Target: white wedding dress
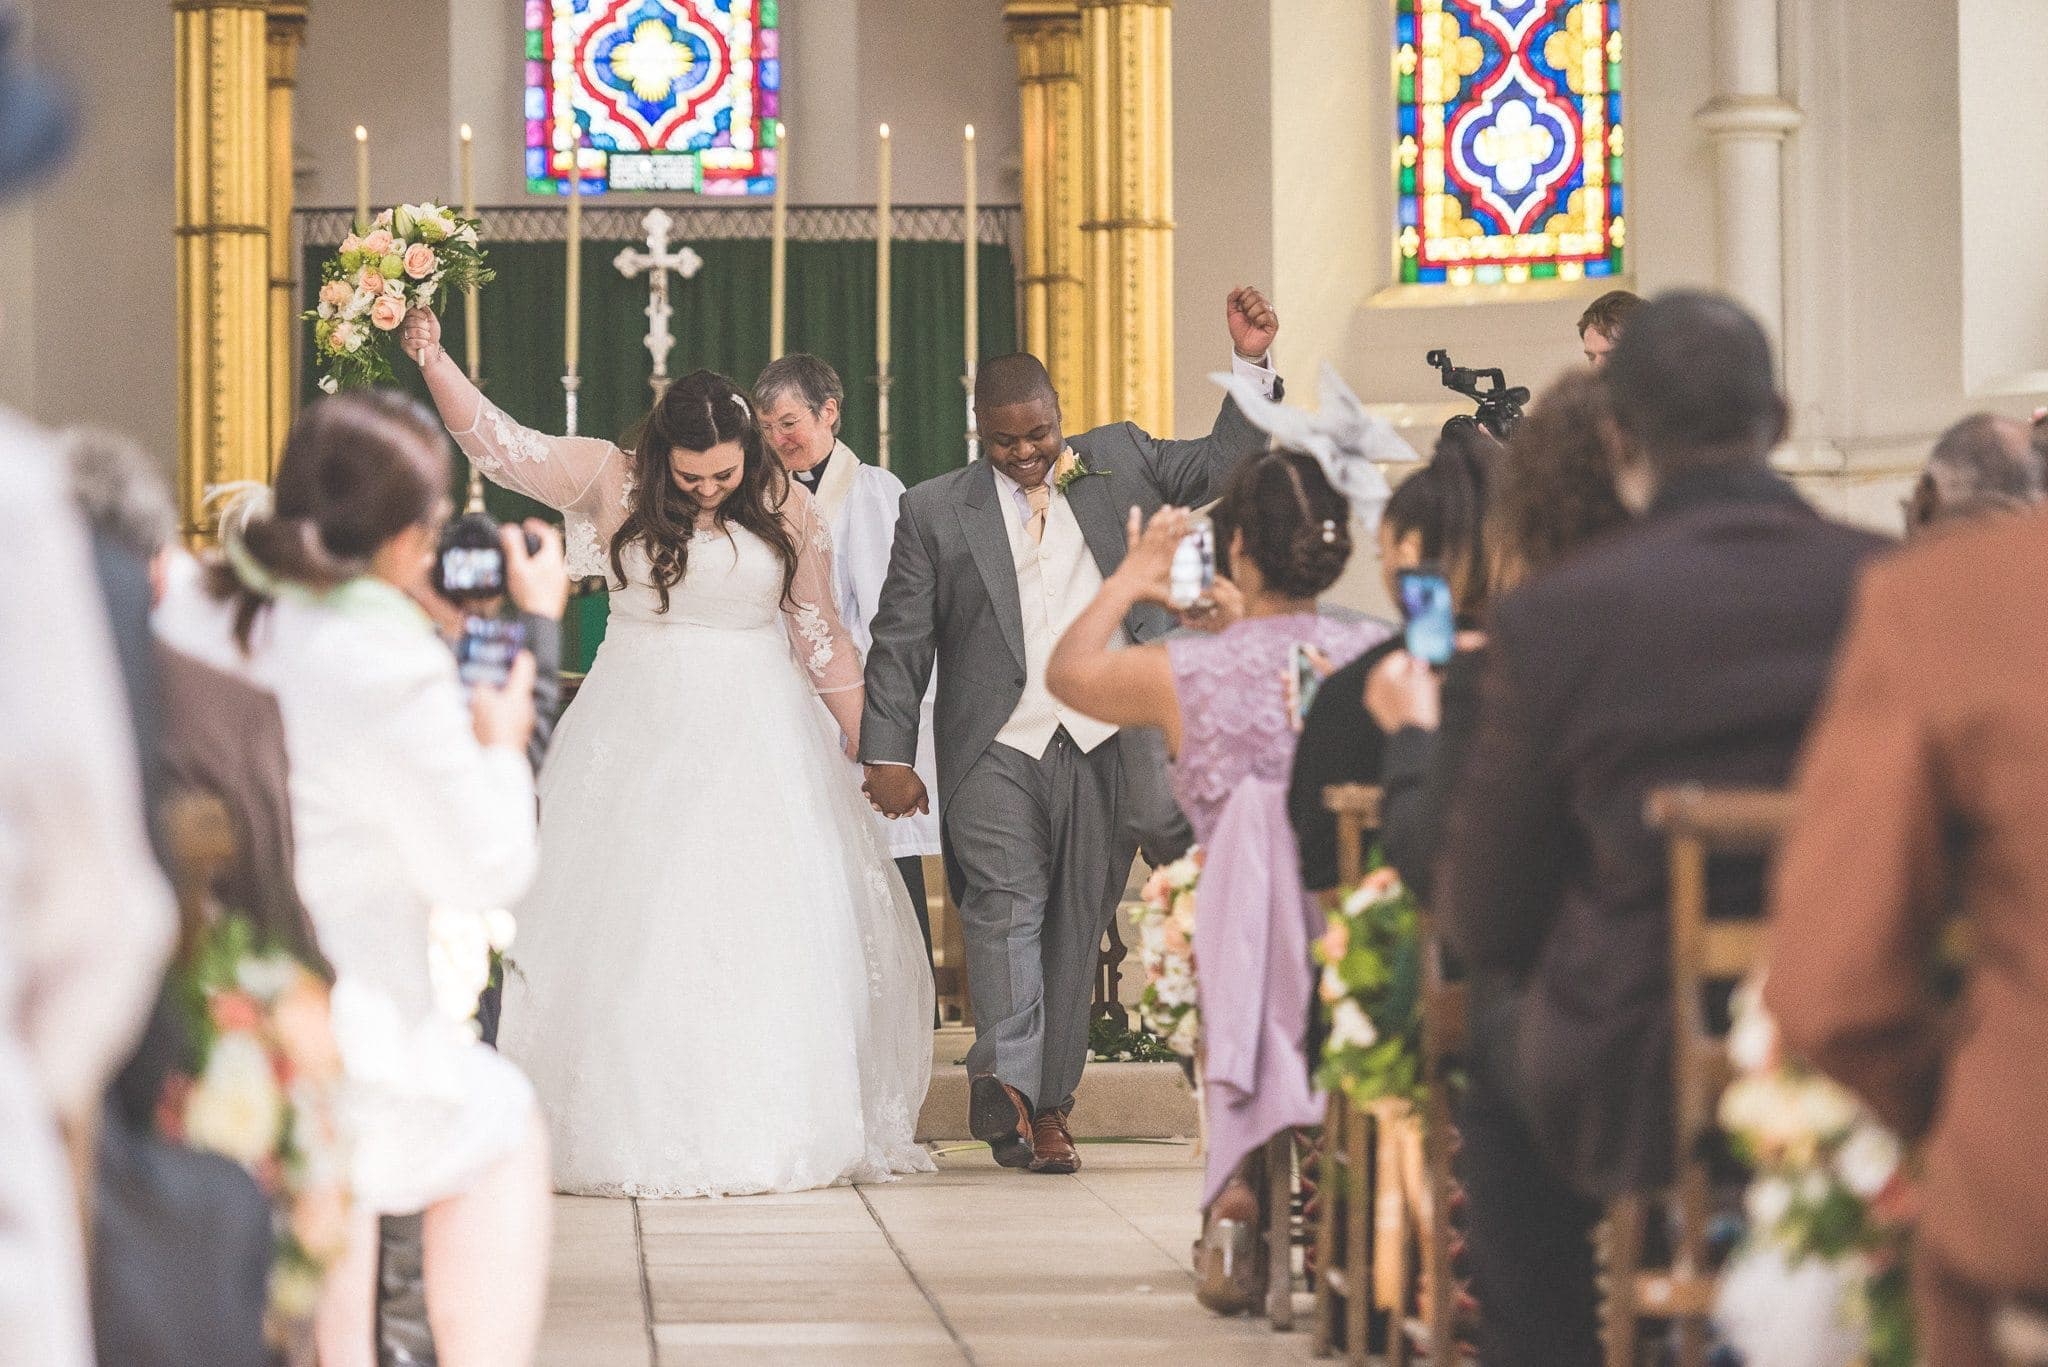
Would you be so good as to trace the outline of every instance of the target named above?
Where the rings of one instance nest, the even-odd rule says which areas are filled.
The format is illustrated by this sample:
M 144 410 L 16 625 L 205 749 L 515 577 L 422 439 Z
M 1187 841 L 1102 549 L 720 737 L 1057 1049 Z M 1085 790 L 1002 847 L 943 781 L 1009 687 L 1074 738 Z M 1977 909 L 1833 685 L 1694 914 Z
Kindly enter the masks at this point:
M 912 908 L 819 695 L 859 687 L 861 661 L 832 604 L 829 531 L 806 491 L 794 486 L 783 515 L 800 548 L 796 584 L 785 603 L 781 562 L 769 544 L 742 529 L 698 535 L 664 614 L 637 545 L 625 555 L 628 584 L 613 591 L 607 635 L 585 684 L 557 730 L 541 781 L 541 874 L 519 913 L 499 1043 L 533 1081 L 549 1117 L 557 1188 L 576 1194 L 675 1197 L 793 1191 L 934 1168 L 913 1132 L 931 1070 L 932 982 Z M 606 572 L 602 553 L 630 498 L 631 457 L 603 441 L 545 438 L 515 426 L 479 397 L 476 422 L 457 439 L 489 478 L 563 508 L 569 519 L 572 576 Z

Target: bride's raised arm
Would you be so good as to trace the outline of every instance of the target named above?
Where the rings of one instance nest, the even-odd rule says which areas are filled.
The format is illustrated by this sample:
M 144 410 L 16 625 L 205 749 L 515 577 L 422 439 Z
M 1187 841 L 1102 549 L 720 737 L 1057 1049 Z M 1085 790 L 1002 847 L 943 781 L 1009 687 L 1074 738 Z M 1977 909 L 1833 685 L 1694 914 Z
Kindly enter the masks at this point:
M 833 587 L 832 540 L 829 526 L 819 512 L 813 495 L 792 480 L 781 513 L 796 547 L 797 563 L 795 577 L 783 609 L 792 647 L 818 693 L 849 740 L 858 745 L 864 701 L 863 667 L 860 653 L 839 612 Z
M 467 458 L 490 481 L 561 511 L 585 513 L 607 537 L 623 517 L 625 489 L 632 463 L 613 443 L 597 438 L 548 436 L 513 422 L 478 389 L 441 345 L 441 322 L 430 309 L 414 309 L 403 326 L 402 346 L 420 365 L 438 413 Z

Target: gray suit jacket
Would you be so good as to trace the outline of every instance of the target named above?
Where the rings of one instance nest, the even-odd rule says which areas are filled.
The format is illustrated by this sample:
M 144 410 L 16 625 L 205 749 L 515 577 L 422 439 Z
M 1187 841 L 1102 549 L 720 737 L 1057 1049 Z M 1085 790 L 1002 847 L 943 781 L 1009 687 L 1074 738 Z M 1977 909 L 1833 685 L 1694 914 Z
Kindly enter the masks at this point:
M 861 758 L 866 762 L 909 764 L 915 757 L 920 700 L 938 664 L 936 717 L 940 807 L 1012 716 L 1023 692 L 1026 665 L 1022 613 L 1002 493 L 990 464 L 978 462 L 914 487 L 904 497 L 867 663 Z M 1147 518 L 1162 505 L 1193 506 L 1209 501 L 1238 462 L 1266 448 L 1268 437 L 1227 398 L 1210 435 L 1194 440 L 1158 440 L 1126 422 L 1068 439 L 1089 469 L 1100 473 L 1073 481 L 1065 495 L 1103 576 L 1113 573 L 1125 555 L 1127 514 L 1135 504 Z M 1177 625 L 1170 614 L 1151 604 L 1132 611 L 1125 624 L 1134 641 L 1154 642 Z M 1136 745 L 1158 753 L 1156 735 L 1125 734 L 1126 758 Z

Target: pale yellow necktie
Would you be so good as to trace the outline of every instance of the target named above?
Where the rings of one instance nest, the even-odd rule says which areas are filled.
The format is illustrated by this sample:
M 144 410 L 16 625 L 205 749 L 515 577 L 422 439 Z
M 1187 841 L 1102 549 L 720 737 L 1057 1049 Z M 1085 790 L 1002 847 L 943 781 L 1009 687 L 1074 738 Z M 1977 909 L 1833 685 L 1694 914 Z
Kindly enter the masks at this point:
M 1030 512 L 1026 527 L 1027 533 L 1035 544 L 1041 544 L 1046 529 L 1049 506 L 1052 492 L 1048 486 L 1042 485 L 1025 490 Z

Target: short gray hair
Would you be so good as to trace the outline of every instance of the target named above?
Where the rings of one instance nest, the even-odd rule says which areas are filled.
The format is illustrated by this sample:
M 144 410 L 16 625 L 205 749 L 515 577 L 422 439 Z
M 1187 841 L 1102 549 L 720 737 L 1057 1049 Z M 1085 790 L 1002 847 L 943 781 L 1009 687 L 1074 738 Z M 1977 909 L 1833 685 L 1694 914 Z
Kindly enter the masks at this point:
M 1925 521 L 1932 522 L 2002 510 L 2021 509 L 2041 502 L 2048 493 L 2048 464 L 2031 442 L 2028 427 L 2018 421 L 1980 412 L 1962 419 L 1941 435 L 1931 454 L 1923 477 Z
M 163 469 L 140 444 L 125 436 L 97 428 L 80 427 L 67 430 L 59 438 L 68 463 L 75 506 L 92 530 L 149 559 L 176 540 L 180 520 Z
M 814 413 L 820 412 L 827 401 L 837 401 L 842 409 L 833 424 L 834 435 L 838 434 L 843 420 L 844 388 L 842 380 L 834 368 L 818 357 L 804 353 L 793 353 L 773 362 L 761 372 L 754 387 L 754 400 L 757 411 L 764 412 L 793 394 Z

